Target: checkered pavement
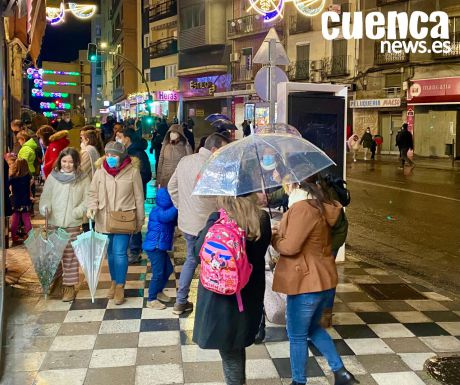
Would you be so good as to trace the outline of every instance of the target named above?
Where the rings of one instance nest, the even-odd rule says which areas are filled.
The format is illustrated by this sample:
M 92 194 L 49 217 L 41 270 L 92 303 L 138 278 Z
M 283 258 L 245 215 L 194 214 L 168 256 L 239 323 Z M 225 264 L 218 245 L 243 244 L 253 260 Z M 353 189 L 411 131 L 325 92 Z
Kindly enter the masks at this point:
M 108 385 L 154 385 L 167 384 L 224 385 L 220 356 L 217 351 L 199 349 L 191 340 L 195 313 L 178 316 L 172 314 L 172 303 L 165 311 L 146 309 L 147 290 L 151 276 L 150 268 L 145 258 L 140 265 L 129 266 L 126 287 L 127 302 L 120 306 L 105 298 L 110 282 L 107 264 L 103 266 L 95 304 L 91 303 L 89 292 L 83 284 L 74 303 L 32 298 L 17 298 L 8 320 L 5 353 L 6 370 L 2 384 L 7 385 Z M 349 258 L 347 262 L 338 265 L 340 279 L 334 311 L 334 326 L 329 331 L 346 366 L 365 385 L 406 385 L 439 384 L 423 371 L 423 362 L 433 356 L 460 352 L 460 301 L 441 294 L 437 291 L 414 283 L 373 265 Z M 247 374 L 249 385 L 290 384 L 289 345 L 284 327 L 268 323 L 266 343 L 248 348 Z M 407 284 L 423 299 L 374 301 L 359 285 L 372 283 Z M 333 380 L 326 361 L 315 348 L 311 346 L 308 367 L 309 384 L 320 385 L 332 384 Z M 181 266 L 176 266 L 164 293 L 174 297 Z M 184 241 L 181 236 L 176 243 L 176 257 L 185 255 Z M 191 300 L 196 303 L 198 279 L 192 281 Z

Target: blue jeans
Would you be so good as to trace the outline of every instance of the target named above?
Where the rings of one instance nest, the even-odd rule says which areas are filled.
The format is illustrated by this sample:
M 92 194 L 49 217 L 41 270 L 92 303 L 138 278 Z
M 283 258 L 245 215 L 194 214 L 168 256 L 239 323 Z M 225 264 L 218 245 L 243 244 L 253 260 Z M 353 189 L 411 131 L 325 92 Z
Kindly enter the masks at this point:
M 155 249 L 154 251 L 147 251 L 147 255 L 151 263 L 152 271 L 152 277 L 150 282 L 149 289 L 148 301 L 152 301 L 157 299 L 157 294 L 161 292 L 165 287 L 173 270 L 173 266 L 167 252 L 159 249 Z
M 190 285 L 196 268 L 198 264 L 195 258 L 194 253 L 194 248 L 197 241 L 198 237 L 184 233 L 184 237 L 186 241 L 186 259 L 181 271 L 180 276 L 179 283 L 179 287 L 177 291 L 177 295 L 176 302 L 179 304 L 186 304 L 190 290 Z
M 286 311 L 287 331 L 290 343 L 290 357 L 292 376 L 292 380 L 301 383 L 306 383 L 306 366 L 308 358 L 308 340 L 310 340 L 327 360 L 330 367 L 333 372 L 340 370 L 344 366 L 342 361 L 336 350 L 334 343 L 328 333 L 320 327 L 319 321 L 327 302 L 333 294 L 333 290 L 326 290 L 326 291 L 287 296 L 287 307 Z
M 128 258 L 127 251 L 130 235 L 128 234 L 108 234 L 109 240 L 107 254 L 108 261 L 110 274 L 112 279 L 118 284 L 125 284 L 126 280 L 126 276 L 128 268 Z
M 134 256 L 138 256 L 142 251 L 142 234 L 143 233 L 139 232 L 131 235 L 130 238 L 129 246 L 130 250 L 130 254 Z

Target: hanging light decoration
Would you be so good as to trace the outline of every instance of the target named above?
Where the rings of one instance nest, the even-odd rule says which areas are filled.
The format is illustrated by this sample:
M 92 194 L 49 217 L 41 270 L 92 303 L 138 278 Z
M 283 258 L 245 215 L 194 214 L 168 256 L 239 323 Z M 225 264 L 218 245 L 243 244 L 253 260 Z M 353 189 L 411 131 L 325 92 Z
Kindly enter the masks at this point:
M 91 18 L 95 14 L 97 10 L 97 6 L 93 4 L 87 4 L 67 3 L 67 8 L 65 3 L 61 2 L 59 7 L 46 7 L 46 15 L 47 21 L 52 25 L 62 24 L 65 20 L 65 15 L 68 10 L 77 18 L 85 20 Z
M 264 18 L 264 22 L 270 22 L 283 17 L 285 3 L 293 2 L 296 8 L 302 15 L 312 17 L 320 14 L 324 7 L 327 0 L 249 0 L 250 6 L 248 12 L 253 9 Z

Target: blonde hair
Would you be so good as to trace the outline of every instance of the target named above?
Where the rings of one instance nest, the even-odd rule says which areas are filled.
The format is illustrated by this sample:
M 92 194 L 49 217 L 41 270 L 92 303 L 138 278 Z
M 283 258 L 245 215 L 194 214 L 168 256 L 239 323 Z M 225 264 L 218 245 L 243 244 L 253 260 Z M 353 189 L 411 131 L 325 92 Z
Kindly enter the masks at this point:
M 247 238 L 251 240 L 257 240 L 261 237 L 260 222 L 260 209 L 257 203 L 257 197 L 255 193 L 248 196 L 233 197 L 227 196 L 219 196 L 217 199 L 217 204 L 219 208 L 225 209 L 229 217 L 236 221 L 239 227 L 245 230 Z

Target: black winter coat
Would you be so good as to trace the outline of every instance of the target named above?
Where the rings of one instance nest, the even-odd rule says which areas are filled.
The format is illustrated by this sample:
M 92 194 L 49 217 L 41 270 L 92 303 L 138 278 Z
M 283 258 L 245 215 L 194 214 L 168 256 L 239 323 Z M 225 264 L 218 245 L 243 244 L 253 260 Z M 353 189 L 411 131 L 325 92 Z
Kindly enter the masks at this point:
M 412 135 L 409 131 L 405 129 L 401 131 L 397 137 L 397 144 L 400 149 L 412 149 L 413 147 L 413 139 Z
M 188 129 L 189 128 L 184 128 L 184 136 L 185 136 L 193 151 L 194 153 L 195 151 L 195 143 L 194 136 L 193 132 Z
M 134 142 L 128 147 L 127 151 L 129 156 L 137 157 L 140 161 L 140 172 L 144 188 L 144 196 L 146 193 L 146 185 L 152 178 L 152 173 L 149 159 L 147 154 L 145 151 L 149 145 L 145 139 L 141 139 L 141 140 Z
M 194 325 L 193 340 L 201 349 L 218 349 L 226 351 L 244 348 L 253 344 L 257 333 L 262 316 L 265 287 L 265 262 L 264 257 L 271 240 L 271 228 L 269 216 L 266 212 L 261 211 L 261 238 L 256 241 L 247 241 L 246 248 L 249 261 L 253 266 L 253 270 L 249 282 L 241 292 L 244 308 L 243 312 L 239 312 L 235 295 L 228 296 L 217 294 L 206 289 L 199 283 Z M 198 255 L 205 237 L 209 229 L 219 217 L 219 213 L 212 213 L 205 227 L 200 233 L 195 248 L 195 256 L 199 259 Z

